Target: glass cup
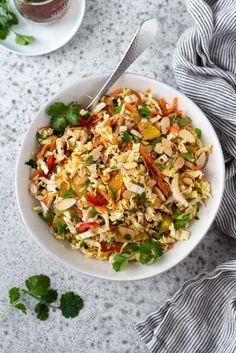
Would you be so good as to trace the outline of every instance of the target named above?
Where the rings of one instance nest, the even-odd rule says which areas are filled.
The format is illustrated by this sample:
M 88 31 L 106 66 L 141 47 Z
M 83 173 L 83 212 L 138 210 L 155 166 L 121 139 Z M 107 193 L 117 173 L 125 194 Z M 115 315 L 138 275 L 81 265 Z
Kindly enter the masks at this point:
M 30 20 L 35 22 L 49 24 L 57 21 L 64 15 L 68 8 L 71 0 L 14 0 L 16 7 L 22 16 Z

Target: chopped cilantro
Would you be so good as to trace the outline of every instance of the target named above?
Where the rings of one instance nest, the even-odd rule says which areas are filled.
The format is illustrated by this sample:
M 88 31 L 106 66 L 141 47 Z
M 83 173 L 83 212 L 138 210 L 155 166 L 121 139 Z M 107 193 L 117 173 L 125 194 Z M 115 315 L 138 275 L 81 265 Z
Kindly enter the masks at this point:
M 27 162 L 24 163 L 32 168 L 37 169 L 37 162 L 34 160 L 31 159 Z
M 194 218 L 195 220 L 199 220 L 200 218 L 196 215 Z
M 149 108 L 147 106 L 143 105 L 142 108 L 141 107 L 138 111 L 140 116 L 144 117 L 145 118 L 149 118 L 151 116 L 151 112 Z
M 98 215 L 98 213 L 95 207 L 93 207 L 90 209 L 91 215 L 91 217 L 94 218 Z
M 42 143 L 44 139 L 42 135 L 37 132 L 36 135 L 36 139 L 39 145 L 42 145 Z
M 157 232 L 152 232 L 151 235 L 152 238 L 159 239 L 160 238 L 160 234 Z
M 111 170 L 116 170 L 117 168 L 117 166 L 113 165 L 115 166 L 111 166 L 110 169 Z
M 140 142 L 140 138 L 137 136 L 133 134 L 131 134 L 133 141 L 136 143 Z
M 188 153 L 181 153 L 181 157 L 182 157 L 186 160 L 191 162 L 192 161 L 194 160 L 194 156 L 192 154 Z
M 66 190 L 60 191 L 59 196 L 63 198 L 71 198 L 76 196 L 76 195 L 75 191 L 71 188 Z
M 132 141 L 132 137 L 128 132 L 124 132 L 123 135 L 123 140 L 127 143 L 131 143 Z
M 179 120 L 178 122 L 179 126 L 183 127 L 184 126 L 190 123 L 191 121 L 191 119 L 187 116 L 184 117 L 180 119 Z
M 114 243 L 114 239 L 110 239 L 110 240 L 106 242 L 106 246 L 109 247 Z
M 114 257 L 112 263 L 112 265 L 113 269 L 117 272 L 122 270 L 122 269 L 128 262 L 128 258 L 123 255 L 119 254 L 115 256 Z
M 128 234 L 124 234 L 124 239 L 127 240 L 131 240 L 132 239 L 131 235 L 127 233 Z
M 92 156 L 88 156 L 85 160 L 86 164 L 91 165 L 94 163 L 93 157 Z
M 194 130 L 197 137 L 197 138 L 201 138 L 201 129 L 197 128 L 194 128 L 196 129 Z
M 66 233 L 67 233 L 67 229 L 65 224 L 64 224 L 60 221 L 58 221 L 54 223 L 54 229 L 57 234 L 63 237 L 65 237 Z
M 156 165 L 158 168 L 158 169 L 162 171 L 164 169 L 163 164 L 159 163 L 156 163 Z
M 139 197 L 141 203 L 144 204 L 146 200 L 146 193 L 144 192 L 140 194 Z
M 113 106 L 112 111 L 114 115 L 119 114 L 121 112 L 122 106 L 121 105 L 119 106 Z
M 174 115 L 170 118 L 170 122 L 172 126 L 175 122 L 177 118 L 177 117 L 178 116 Z

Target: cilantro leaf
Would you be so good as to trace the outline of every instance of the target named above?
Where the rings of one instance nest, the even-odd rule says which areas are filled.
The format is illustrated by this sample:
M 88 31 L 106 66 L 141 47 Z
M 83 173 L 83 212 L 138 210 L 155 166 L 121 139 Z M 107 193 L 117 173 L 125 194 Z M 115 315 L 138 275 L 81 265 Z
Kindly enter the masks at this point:
M 62 295 L 60 299 L 60 304 L 59 308 L 61 309 L 62 313 L 63 316 L 67 318 L 72 318 L 76 317 L 79 313 L 79 312 L 83 307 L 84 306 L 82 298 L 78 295 L 77 295 L 72 292 L 67 292 L 63 294 Z
M 47 212 L 44 216 L 43 213 L 39 213 L 39 215 L 42 219 L 43 217 L 43 220 L 49 223 L 52 222 L 54 217 L 52 213 L 51 212 Z
M 0 40 L 5 40 L 7 37 L 9 33 L 9 28 L 1 28 L 0 26 Z
M 194 128 L 196 129 L 194 130 L 197 137 L 197 138 L 201 138 L 201 129 L 197 128 Z
M 143 105 L 142 108 L 141 107 L 138 111 L 140 116 L 147 118 L 149 118 L 151 114 L 151 112 L 149 108 L 147 106 Z
M 73 104 L 70 104 L 67 109 L 66 112 L 66 119 L 69 124 L 73 126 L 78 126 L 79 114 L 79 110 L 77 106 Z
M 156 165 L 158 168 L 158 169 L 162 171 L 164 169 L 163 164 L 159 163 L 156 163 Z
M 53 117 L 51 120 L 51 126 L 55 131 L 59 133 L 63 133 L 63 132 L 67 125 L 67 123 L 66 119 L 62 116 L 57 116 L 59 117 Z
M 35 311 L 37 314 L 37 318 L 42 321 L 44 321 L 48 319 L 49 313 L 49 308 L 46 304 L 38 303 L 38 305 L 37 303 L 35 307 Z
M 88 156 L 85 160 L 86 164 L 91 165 L 94 163 L 93 157 L 92 156 Z
M 9 298 L 10 304 L 12 304 L 17 301 L 20 297 L 20 292 L 19 288 L 15 287 L 14 287 L 10 289 L 9 292 Z
M 55 302 L 57 299 L 58 295 L 57 291 L 53 289 L 49 289 L 46 294 L 45 293 L 42 297 L 41 295 L 41 300 L 45 303 L 49 304 Z
M 113 105 L 112 112 L 114 115 L 115 115 L 120 113 L 122 108 L 122 105 L 118 106 L 114 107 Z
M 95 207 L 93 207 L 90 209 L 91 215 L 91 217 L 94 218 L 98 215 L 98 212 Z
M 66 109 L 66 107 L 64 103 L 60 101 L 56 102 L 55 102 L 48 107 L 46 111 L 47 114 L 53 118 L 57 118 L 59 115 L 63 115 L 65 113 Z
M 172 126 L 175 122 L 177 118 L 177 117 L 178 116 L 174 115 L 170 118 L 170 122 Z
M 34 296 L 40 296 L 40 297 L 44 295 L 48 292 L 48 288 L 50 287 L 50 279 L 48 276 L 44 275 L 40 274 L 42 275 L 38 275 L 32 276 L 27 279 L 26 278 L 25 284 L 31 295 L 32 294 Z
M 140 247 L 139 251 L 140 255 L 139 260 L 141 264 L 146 265 L 152 264 L 156 259 L 162 255 L 164 251 L 162 245 L 157 241 L 153 239 L 146 239 Z
M 113 269 L 117 272 L 121 271 L 124 266 L 128 263 L 128 261 L 127 257 L 124 256 L 120 254 L 119 254 L 115 256 L 114 256 L 112 264 Z
M 186 125 L 190 123 L 191 121 L 191 119 L 187 116 L 184 117 L 180 119 L 179 119 L 178 123 L 180 127 L 181 125 L 181 127 Z
M 37 169 L 37 162 L 34 160 L 31 159 L 27 162 L 24 163 L 32 168 Z
M 110 169 L 111 170 L 116 170 L 117 168 L 117 166 L 113 165 L 115 166 L 111 166 Z
M 125 240 L 131 240 L 132 239 L 131 235 L 127 233 L 128 234 L 124 234 L 124 236 L 123 236 Z
M 144 192 L 140 194 L 139 197 L 141 203 L 144 204 L 146 200 L 146 193 Z
M 75 191 L 71 188 L 67 190 L 60 191 L 59 196 L 63 198 L 71 198 L 76 196 L 76 195 Z
M 16 44 L 21 45 L 25 45 L 25 46 L 30 44 L 36 39 L 32 36 L 28 36 L 20 34 L 15 32 L 15 40 Z
M 67 229 L 65 224 L 62 223 L 64 222 L 58 221 L 56 222 L 54 222 L 54 231 L 59 235 L 63 237 L 65 237 L 66 233 L 67 233 Z
M 42 145 L 43 140 L 44 140 L 43 136 L 39 133 L 37 131 L 36 135 L 36 139 L 39 145 Z
M 25 314 L 27 313 L 26 310 L 26 308 L 24 304 L 22 303 L 18 303 L 14 305 L 15 308 L 21 311 Z
M 181 153 L 180 156 L 181 154 L 181 158 L 182 156 L 185 160 L 190 161 L 190 162 L 194 160 L 194 156 L 192 154 L 188 153 Z
M 128 132 L 124 132 L 123 135 L 123 140 L 127 143 L 131 143 L 132 141 L 132 137 Z

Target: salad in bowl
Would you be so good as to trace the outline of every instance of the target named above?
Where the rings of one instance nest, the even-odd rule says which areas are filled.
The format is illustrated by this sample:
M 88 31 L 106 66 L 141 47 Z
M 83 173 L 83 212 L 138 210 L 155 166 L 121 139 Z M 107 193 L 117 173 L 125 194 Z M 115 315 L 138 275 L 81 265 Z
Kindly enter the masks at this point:
M 85 256 L 99 260 L 108 260 L 115 271 L 120 271 L 130 262 L 137 261 L 144 265 L 151 265 L 165 253 L 172 249 L 176 242 L 185 241 L 191 236 L 189 227 L 192 222 L 197 222 L 199 208 L 204 207 L 205 200 L 211 197 L 211 185 L 205 173 L 205 167 L 213 146 L 202 142 L 202 131 L 179 106 L 177 96 L 170 101 L 155 96 L 150 88 L 142 91 L 126 87 L 119 87 L 100 99 L 91 111 L 84 110 L 76 101 L 66 104 L 58 99 L 48 106 L 46 111 L 51 120 L 49 126 L 44 126 L 37 129 L 36 136 L 37 145 L 27 163 L 31 167 L 29 189 L 36 202 L 34 209 L 47 224 L 50 232 L 56 239 L 66 241 L 72 249 L 82 252 Z

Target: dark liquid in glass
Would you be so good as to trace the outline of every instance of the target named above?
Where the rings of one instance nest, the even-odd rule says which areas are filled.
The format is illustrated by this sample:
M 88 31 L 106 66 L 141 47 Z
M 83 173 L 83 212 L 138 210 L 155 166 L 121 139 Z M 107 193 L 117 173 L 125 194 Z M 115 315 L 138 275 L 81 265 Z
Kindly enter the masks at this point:
M 33 21 L 41 23 L 49 23 L 54 22 L 60 18 L 66 11 L 68 7 L 70 0 L 19 0 L 15 0 L 18 9 L 22 15 Z

